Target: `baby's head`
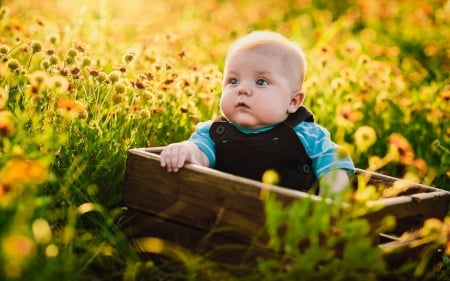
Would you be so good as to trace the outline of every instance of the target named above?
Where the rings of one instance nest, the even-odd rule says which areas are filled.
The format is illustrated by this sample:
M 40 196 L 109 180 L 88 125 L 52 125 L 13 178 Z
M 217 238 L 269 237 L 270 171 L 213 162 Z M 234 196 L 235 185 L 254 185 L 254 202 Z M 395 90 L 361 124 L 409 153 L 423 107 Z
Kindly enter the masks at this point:
M 304 55 L 298 46 L 278 33 L 267 31 L 256 31 L 239 39 L 231 45 L 225 61 L 224 77 L 222 87 L 222 95 L 220 105 L 222 114 L 233 123 L 248 129 L 256 129 L 274 125 L 284 121 L 290 113 L 295 113 L 302 104 L 305 96 L 302 91 L 302 87 L 306 66 Z
M 236 52 L 257 50 L 264 54 L 264 53 L 277 55 L 282 63 L 285 67 L 284 69 L 286 77 L 288 77 L 292 84 L 293 91 L 302 89 L 302 87 L 306 71 L 306 61 L 304 53 L 300 47 L 295 43 L 289 40 L 279 33 L 270 31 L 255 31 L 243 37 L 242 37 L 233 43 L 229 48 L 225 62 L 225 67 L 224 72 L 226 73 L 229 62 L 233 57 Z

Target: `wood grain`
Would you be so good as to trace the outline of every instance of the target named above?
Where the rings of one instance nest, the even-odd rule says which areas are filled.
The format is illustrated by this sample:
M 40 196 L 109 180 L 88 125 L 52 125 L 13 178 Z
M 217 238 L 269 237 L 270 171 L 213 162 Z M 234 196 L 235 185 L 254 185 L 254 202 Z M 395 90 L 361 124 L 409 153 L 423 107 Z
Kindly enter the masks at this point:
M 129 150 L 127 160 L 125 180 L 123 186 L 123 201 L 128 210 L 125 215 L 123 229 L 130 238 L 149 237 L 156 236 L 179 244 L 191 250 L 204 253 L 211 251 L 224 257 L 229 257 L 229 247 L 222 248 L 222 252 L 217 250 L 226 245 L 235 245 L 230 248 L 242 253 L 251 248 L 262 255 L 265 250 L 257 245 L 264 242 L 265 237 L 261 230 L 265 223 L 264 198 L 269 193 L 274 193 L 280 201 L 285 204 L 308 197 L 319 200 L 317 196 L 236 176 L 200 166 L 188 164 L 177 173 L 169 173 L 161 167 L 159 154 L 162 147 L 154 148 L 138 148 Z M 389 187 L 399 184 L 408 187 L 394 196 L 369 202 L 368 206 L 375 210 L 365 215 L 374 231 L 379 228 L 383 219 L 388 215 L 394 216 L 398 224 L 391 234 L 396 235 L 419 228 L 427 218 L 436 218 L 443 219 L 449 210 L 450 192 L 438 188 L 404 181 L 391 177 L 357 168 L 354 184 L 360 176 L 370 185 Z M 389 241 L 391 246 L 399 241 Z

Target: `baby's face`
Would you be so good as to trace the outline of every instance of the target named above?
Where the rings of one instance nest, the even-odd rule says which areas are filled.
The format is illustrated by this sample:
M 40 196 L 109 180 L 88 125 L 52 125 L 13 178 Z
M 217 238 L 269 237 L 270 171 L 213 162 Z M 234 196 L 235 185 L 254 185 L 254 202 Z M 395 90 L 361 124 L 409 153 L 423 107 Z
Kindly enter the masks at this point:
M 298 91 L 290 78 L 293 75 L 288 70 L 284 61 L 276 51 L 269 48 L 260 48 L 262 49 L 244 50 L 239 50 L 229 55 L 225 69 L 220 105 L 223 114 L 232 122 L 248 129 L 255 129 L 279 123 L 285 120 L 289 113 L 293 113 L 297 110 L 299 105 L 294 105 L 292 99 L 293 95 Z

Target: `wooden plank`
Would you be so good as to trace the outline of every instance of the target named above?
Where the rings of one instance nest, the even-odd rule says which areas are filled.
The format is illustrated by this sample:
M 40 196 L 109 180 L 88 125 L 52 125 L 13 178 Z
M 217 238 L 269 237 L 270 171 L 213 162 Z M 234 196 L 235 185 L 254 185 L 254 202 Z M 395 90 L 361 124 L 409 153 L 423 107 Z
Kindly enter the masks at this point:
M 224 229 L 220 231 L 211 233 L 201 229 L 196 229 L 189 225 L 180 224 L 171 220 L 161 218 L 130 209 L 125 212 L 125 220 L 121 222 L 121 227 L 126 235 L 128 235 L 135 243 L 138 251 L 142 251 L 143 257 L 151 258 L 155 255 L 167 258 L 174 258 L 167 253 L 180 252 L 186 250 L 197 255 L 205 255 L 211 260 L 228 264 L 243 264 L 254 263 L 257 258 L 266 257 L 273 257 L 274 253 L 271 252 L 261 244 L 256 241 L 246 242 L 232 238 L 236 237 L 232 229 Z M 380 234 L 380 242 L 378 246 L 384 252 L 383 257 L 389 267 L 394 269 L 409 261 L 413 261 L 418 258 L 429 244 L 423 244 L 419 246 L 411 246 L 414 241 L 401 241 L 396 237 L 384 234 Z M 140 241 L 146 238 L 156 238 L 160 239 L 166 243 L 166 247 L 175 247 L 175 249 L 167 249 L 160 252 L 146 252 L 146 248 L 139 245 Z
M 193 228 L 191 225 L 181 224 L 169 219 L 164 219 L 145 213 L 130 209 L 125 212 L 124 218 L 120 226 L 126 235 L 139 244 L 139 241 L 146 238 L 158 238 L 167 243 L 171 247 L 180 247 L 198 255 L 207 255 L 210 259 L 231 264 L 237 264 L 245 262 L 254 262 L 256 257 L 260 257 L 269 256 L 269 251 L 260 244 L 233 238 L 241 236 L 241 234 L 236 235 L 232 228 L 221 229 L 214 232 L 209 232 L 202 229 Z M 137 245 L 138 250 L 143 250 L 145 255 L 145 250 Z M 164 257 L 164 253 L 146 253 L 149 254 L 160 254 Z
M 199 166 L 190 165 L 176 173 L 168 173 L 159 165 L 159 156 L 138 150 L 130 150 L 127 160 L 127 171 L 124 186 L 124 203 L 128 207 L 164 218 L 171 218 L 176 221 L 205 230 L 220 226 L 235 227 L 240 231 L 253 233 L 263 226 L 265 220 L 264 205 L 261 199 L 261 193 L 268 191 L 277 192 L 277 197 L 290 201 L 294 198 L 303 198 L 308 195 L 302 192 L 269 186 L 256 181 L 246 179 Z M 205 181 L 206 171 L 208 176 Z
M 259 234 L 265 222 L 264 204 L 263 199 L 269 192 L 276 193 L 277 198 L 285 204 L 308 197 L 319 200 L 319 197 L 295 190 L 264 184 L 260 182 L 228 174 L 212 169 L 188 164 L 177 173 L 170 173 L 160 167 L 159 154 L 162 148 L 131 149 L 128 154 L 124 190 L 124 203 L 129 209 L 126 216 L 129 223 L 125 232 L 131 237 L 155 236 L 170 240 L 196 252 L 215 251 L 223 245 L 233 245 L 245 252 L 250 244 L 255 245 L 255 234 Z M 443 219 L 449 210 L 450 192 L 421 184 L 407 183 L 409 187 L 393 197 L 368 202 L 368 206 L 377 210 L 365 215 L 374 231 L 378 229 L 384 217 L 390 214 L 396 218 L 397 226 L 391 233 L 396 235 L 419 228 L 425 219 L 433 217 Z M 357 168 L 357 177 L 365 177 L 369 184 L 390 186 L 406 183 L 395 178 L 363 170 Z M 410 254 L 418 254 L 416 250 L 407 251 L 406 256 L 397 253 L 389 255 L 389 260 L 395 262 L 405 260 Z M 218 255 L 230 256 L 228 251 L 217 251 Z M 220 229 L 220 231 L 209 236 L 210 229 Z M 400 241 L 391 241 L 389 245 L 397 246 Z M 399 248 L 405 245 L 399 244 Z
M 371 222 L 372 228 L 377 228 L 379 225 L 382 219 L 388 215 L 394 216 L 397 221 L 397 226 L 393 233 L 400 234 L 405 231 L 410 231 L 421 227 L 426 219 L 431 218 L 437 218 L 442 220 L 448 212 L 450 200 L 449 195 L 444 192 L 433 192 L 431 193 L 425 193 L 408 196 L 403 196 L 396 198 L 391 198 L 370 202 L 369 205 L 377 208 L 377 211 L 368 213 L 365 217 Z
M 443 219 L 449 210 L 450 198 L 450 193 L 446 190 L 411 182 L 380 174 L 356 168 L 357 176 L 362 176 L 368 179 L 368 183 L 376 186 L 383 185 L 387 188 L 397 187 L 401 191 L 394 197 L 383 198 L 374 201 L 368 202 L 368 206 L 378 210 L 368 214 L 365 216 L 371 223 L 373 229 L 378 228 L 383 218 L 389 215 L 395 216 L 397 223 L 397 227 L 392 232 L 399 235 L 405 231 L 410 231 L 421 227 L 424 221 L 429 218 L 436 218 Z
M 251 231 L 264 223 L 263 203 L 260 197 L 267 192 L 275 192 L 279 200 L 286 202 L 311 196 L 303 192 L 287 189 L 281 187 L 265 185 L 259 182 L 194 165 L 188 165 L 177 173 L 169 173 L 159 166 L 159 154 L 160 148 L 152 149 L 130 149 L 127 161 L 127 170 L 124 188 L 124 201 L 127 206 L 146 212 L 157 214 L 162 217 L 176 216 L 181 221 L 201 228 L 208 229 L 215 225 L 234 225 Z M 403 224 L 412 223 L 411 227 L 416 227 L 427 218 L 434 217 L 442 219 L 447 213 L 450 202 L 449 192 L 440 189 L 418 184 L 411 184 L 407 191 L 399 196 L 377 200 L 368 204 L 373 207 L 378 206 L 379 210 L 367 215 L 368 220 L 376 227 L 385 215 L 393 215 L 401 222 L 400 229 L 409 229 Z M 399 181 L 399 179 L 375 173 L 357 169 L 358 176 L 365 176 L 369 178 L 369 184 L 381 183 L 391 185 Z

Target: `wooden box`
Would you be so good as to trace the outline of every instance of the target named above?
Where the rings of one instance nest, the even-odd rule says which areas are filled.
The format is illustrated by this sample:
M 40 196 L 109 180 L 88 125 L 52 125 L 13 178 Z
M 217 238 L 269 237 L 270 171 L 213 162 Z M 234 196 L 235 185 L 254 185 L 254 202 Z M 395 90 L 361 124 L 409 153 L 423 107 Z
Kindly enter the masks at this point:
M 170 173 L 160 167 L 159 154 L 161 148 L 132 148 L 128 153 L 124 186 L 123 201 L 127 209 L 123 226 L 124 231 L 130 238 L 155 237 L 178 245 L 197 253 L 213 252 L 218 259 L 227 260 L 231 251 L 235 260 L 237 250 L 245 252 L 251 243 L 252 238 L 265 223 L 264 204 L 260 196 L 268 190 L 276 193 L 278 199 L 287 203 L 310 195 L 302 192 L 275 186 L 266 185 L 260 182 L 224 173 L 216 170 L 194 165 L 187 165 L 177 173 Z M 382 219 L 387 215 L 394 215 L 397 221 L 397 226 L 390 235 L 380 234 L 380 247 L 397 242 L 395 237 L 405 231 L 419 228 L 427 218 L 443 219 L 449 211 L 450 193 L 444 190 L 420 184 L 413 184 L 406 191 L 391 198 L 384 198 L 369 203 L 382 206 L 378 211 L 372 212 L 366 216 L 374 230 L 377 229 Z M 370 177 L 369 183 L 376 185 L 380 184 L 391 185 L 399 179 L 357 169 L 357 174 Z M 405 255 L 390 255 L 387 259 L 394 263 L 411 256 L 411 250 Z M 240 245 L 240 247 L 225 247 L 229 244 Z M 222 229 L 211 235 L 211 229 Z M 404 242 L 398 246 L 405 248 Z

